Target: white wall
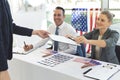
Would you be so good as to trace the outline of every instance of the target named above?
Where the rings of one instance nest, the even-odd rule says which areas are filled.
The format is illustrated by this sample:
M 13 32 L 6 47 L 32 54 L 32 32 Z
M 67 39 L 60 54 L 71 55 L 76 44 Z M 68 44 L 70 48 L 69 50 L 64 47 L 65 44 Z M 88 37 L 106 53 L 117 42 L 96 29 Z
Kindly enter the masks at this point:
M 15 23 L 18 25 L 34 29 L 42 29 L 46 30 L 47 29 L 47 25 L 46 14 L 45 4 L 43 4 L 36 9 L 38 10 L 31 9 L 31 8 L 27 10 L 26 12 L 24 8 L 20 9 L 19 8 L 17 3 L 19 2 L 16 2 L 20 0 L 9 0 L 10 5 L 11 9 L 12 15 L 14 22 Z M 14 35 L 14 39 L 13 43 L 14 47 L 16 46 L 23 47 L 23 41 L 26 41 L 26 43 L 33 44 L 38 42 L 41 38 L 37 36 L 28 37 L 24 36 L 22 36 Z
M 114 24 L 109 27 L 113 30 L 117 30 L 115 31 L 119 32 L 119 41 L 118 39 L 117 45 L 119 45 L 120 47 L 120 23 L 116 23 L 118 24 Z

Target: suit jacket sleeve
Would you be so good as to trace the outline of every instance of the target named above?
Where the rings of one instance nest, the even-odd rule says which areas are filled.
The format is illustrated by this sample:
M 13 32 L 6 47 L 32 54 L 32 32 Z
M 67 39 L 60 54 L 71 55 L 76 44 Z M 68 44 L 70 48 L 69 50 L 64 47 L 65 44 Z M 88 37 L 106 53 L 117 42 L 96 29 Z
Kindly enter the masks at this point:
M 17 26 L 17 25 L 13 23 L 13 33 L 16 34 L 26 36 L 31 36 L 32 34 L 33 29 L 31 29 L 23 27 Z

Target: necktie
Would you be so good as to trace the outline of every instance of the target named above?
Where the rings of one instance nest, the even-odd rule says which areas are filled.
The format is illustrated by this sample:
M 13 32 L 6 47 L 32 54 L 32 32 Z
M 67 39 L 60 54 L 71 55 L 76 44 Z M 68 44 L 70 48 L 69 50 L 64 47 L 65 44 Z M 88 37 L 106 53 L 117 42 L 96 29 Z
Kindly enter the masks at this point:
M 58 41 L 54 41 L 54 51 L 58 51 Z M 58 30 L 60 28 L 56 27 L 56 29 L 55 34 L 58 35 L 59 35 Z

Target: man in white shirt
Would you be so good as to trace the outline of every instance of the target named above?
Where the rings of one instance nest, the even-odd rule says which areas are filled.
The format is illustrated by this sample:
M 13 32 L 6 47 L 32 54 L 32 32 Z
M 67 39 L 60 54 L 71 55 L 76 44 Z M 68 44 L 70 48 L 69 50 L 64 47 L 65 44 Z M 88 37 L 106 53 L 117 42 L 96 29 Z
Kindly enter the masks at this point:
M 60 28 L 58 30 L 59 35 L 64 36 L 68 35 L 77 36 L 77 34 L 74 28 L 69 24 L 65 22 L 64 23 L 65 14 L 65 10 L 61 7 L 56 7 L 54 11 L 54 16 L 53 14 L 54 19 L 54 23 L 56 24 L 51 24 L 48 28 L 48 32 L 52 34 L 55 34 L 56 28 L 56 27 Z M 76 54 L 76 50 L 77 46 L 72 45 L 59 42 L 58 45 L 58 51 L 59 51 L 71 54 Z M 27 51 L 33 48 L 37 48 L 42 46 L 51 38 L 47 38 L 43 39 L 35 45 L 27 45 L 25 48 L 24 46 L 25 51 Z

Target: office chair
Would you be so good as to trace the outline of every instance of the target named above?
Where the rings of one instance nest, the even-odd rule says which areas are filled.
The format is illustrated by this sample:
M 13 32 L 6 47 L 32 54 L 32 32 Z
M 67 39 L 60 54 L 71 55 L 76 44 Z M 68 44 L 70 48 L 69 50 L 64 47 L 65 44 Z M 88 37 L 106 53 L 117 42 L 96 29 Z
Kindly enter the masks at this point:
M 120 63 L 120 46 L 116 45 L 115 49 L 116 55 L 118 59 L 119 63 Z

